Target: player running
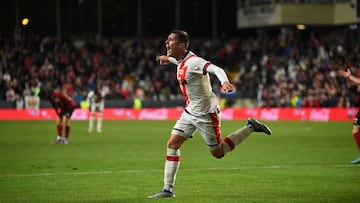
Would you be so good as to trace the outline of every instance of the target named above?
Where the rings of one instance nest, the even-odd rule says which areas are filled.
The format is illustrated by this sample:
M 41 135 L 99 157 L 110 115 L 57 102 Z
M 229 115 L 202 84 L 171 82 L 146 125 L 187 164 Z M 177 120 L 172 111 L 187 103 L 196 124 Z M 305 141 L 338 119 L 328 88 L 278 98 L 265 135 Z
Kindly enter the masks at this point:
M 360 133 L 359 129 L 360 123 L 360 110 L 358 110 L 355 119 L 353 123 L 352 133 L 355 141 L 357 145 L 357 147 L 360 153 Z M 357 77 L 352 75 L 350 69 L 346 69 L 346 71 L 341 69 L 339 71 L 339 75 L 348 79 L 358 85 L 360 85 L 360 78 Z M 358 156 L 355 160 L 351 161 L 352 164 L 360 164 L 360 156 Z
M 177 65 L 177 77 L 181 90 L 186 101 L 185 108 L 183 112 L 173 128 L 167 143 L 167 150 L 164 173 L 164 187 L 160 192 L 148 197 L 151 198 L 175 197 L 174 187 L 177 171 L 178 173 L 180 162 L 180 149 L 182 145 L 187 139 L 192 138 L 196 130 L 198 130 L 206 143 L 212 156 L 217 158 L 221 158 L 231 151 L 253 132 L 263 132 L 269 135 L 273 134 L 267 126 L 252 118 L 249 118 L 245 126 L 239 129 L 222 139 L 220 126 L 220 111 L 217 97 L 212 90 L 209 74 L 213 74 L 221 81 L 221 91 L 227 93 L 235 91 L 234 86 L 230 83 L 224 70 L 208 61 L 207 61 L 188 50 L 189 44 L 189 39 L 188 35 L 185 31 L 173 30 L 169 35 L 165 43 L 167 51 L 167 55 L 158 56 L 156 59 L 162 64 L 171 63 Z

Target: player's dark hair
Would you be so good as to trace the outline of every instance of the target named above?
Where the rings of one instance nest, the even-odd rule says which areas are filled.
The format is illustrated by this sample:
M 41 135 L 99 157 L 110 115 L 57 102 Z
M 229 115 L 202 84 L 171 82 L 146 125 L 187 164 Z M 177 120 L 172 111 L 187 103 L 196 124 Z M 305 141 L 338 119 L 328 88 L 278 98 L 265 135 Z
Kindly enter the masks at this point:
M 174 30 L 170 32 L 173 33 L 177 35 L 178 36 L 178 40 L 180 43 L 184 43 L 186 48 L 187 49 L 188 49 L 190 42 L 189 36 L 187 32 L 182 30 Z

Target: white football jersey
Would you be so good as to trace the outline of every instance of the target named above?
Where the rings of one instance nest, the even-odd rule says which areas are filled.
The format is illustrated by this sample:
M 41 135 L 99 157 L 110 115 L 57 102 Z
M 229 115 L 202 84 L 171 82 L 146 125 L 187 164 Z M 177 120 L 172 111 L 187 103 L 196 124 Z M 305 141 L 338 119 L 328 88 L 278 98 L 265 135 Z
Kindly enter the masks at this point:
M 217 66 L 214 65 L 202 58 L 197 56 L 193 52 L 188 52 L 184 59 L 177 62 L 177 79 L 179 83 L 181 90 L 186 101 L 185 109 L 191 114 L 197 116 L 204 115 L 210 113 L 214 113 L 218 108 L 218 98 L 212 90 L 210 78 L 208 73 L 215 74 L 219 79 L 222 84 L 228 80 L 225 71 Z
M 102 104 L 103 106 L 105 95 L 104 91 L 100 91 L 101 95 L 101 99 L 100 97 L 99 99 L 97 94 L 95 94 L 94 90 L 92 90 L 88 93 L 87 97 L 87 101 L 88 101 L 90 105 Z

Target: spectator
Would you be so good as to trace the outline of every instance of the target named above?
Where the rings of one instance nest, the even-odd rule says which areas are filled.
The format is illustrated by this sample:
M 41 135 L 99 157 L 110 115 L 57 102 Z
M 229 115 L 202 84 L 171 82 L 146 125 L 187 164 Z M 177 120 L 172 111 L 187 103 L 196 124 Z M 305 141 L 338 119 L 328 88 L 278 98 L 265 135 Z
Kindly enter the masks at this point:
M 144 100 L 169 100 L 181 98 L 181 94 L 176 84 L 170 70 L 165 70 L 153 61 L 158 50 L 162 50 L 160 38 L 146 39 L 130 39 L 90 38 L 84 37 L 76 38 L 70 37 L 61 41 L 56 40 L 51 36 L 40 37 L 35 35 L 34 37 L 20 36 L 19 46 L 15 47 L 11 45 L 13 39 L 5 36 L 0 38 L 0 99 L 6 100 L 7 81 L 14 82 L 13 78 L 19 78 L 18 85 L 11 85 L 16 93 L 22 94 L 26 84 L 36 80 L 43 87 L 53 86 L 55 88 L 66 86 L 69 92 L 73 91 L 71 96 L 76 97 L 77 103 L 86 94 L 79 92 L 79 83 L 86 87 L 86 91 L 99 85 L 106 83 L 109 90 L 108 97 L 132 100 L 135 95 L 136 87 L 141 86 L 144 90 Z M 231 78 L 236 84 L 238 91 L 236 98 L 250 98 L 262 106 L 278 106 L 287 107 L 291 106 L 288 96 L 293 90 L 291 83 L 296 84 L 296 90 L 304 94 L 310 89 L 317 90 L 311 95 L 320 102 L 319 106 L 335 107 L 339 105 L 348 106 L 360 105 L 350 98 L 350 102 L 343 102 L 346 97 L 353 97 L 355 90 L 351 90 L 343 96 L 341 88 L 343 81 L 338 79 L 334 73 L 337 67 L 344 66 L 358 66 L 360 62 L 359 43 L 347 43 L 347 28 L 337 28 L 330 32 L 324 32 L 320 31 L 312 32 L 307 36 L 303 33 L 299 33 L 289 28 L 283 28 L 279 34 L 266 34 L 266 28 L 256 36 L 220 38 L 215 40 L 203 39 L 194 39 L 191 48 L 216 64 L 223 65 Z M 214 91 L 219 92 L 218 81 L 214 80 Z M 262 86 L 262 91 L 257 90 Z M 41 44 L 38 48 L 35 44 Z

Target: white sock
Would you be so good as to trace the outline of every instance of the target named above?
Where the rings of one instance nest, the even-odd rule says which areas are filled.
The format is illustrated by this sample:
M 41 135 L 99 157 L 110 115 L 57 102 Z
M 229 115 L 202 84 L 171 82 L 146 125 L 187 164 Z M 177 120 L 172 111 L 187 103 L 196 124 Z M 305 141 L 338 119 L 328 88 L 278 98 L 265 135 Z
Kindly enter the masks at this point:
M 222 143 L 222 147 L 225 155 L 229 152 L 231 151 L 237 146 L 251 134 L 252 130 L 253 129 L 249 126 L 244 126 L 243 128 L 239 129 L 225 137 Z
M 97 116 L 98 116 L 97 121 L 97 130 L 101 130 L 102 128 L 102 112 L 99 112 Z
M 89 120 L 89 130 L 91 131 L 93 128 L 94 120 L 94 116 L 95 115 L 91 114 Z
M 167 154 L 165 163 L 164 174 L 164 189 L 168 190 L 172 192 L 175 183 L 177 171 L 178 171 L 180 163 L 180 150 L 178 150 L 167 148 Z

